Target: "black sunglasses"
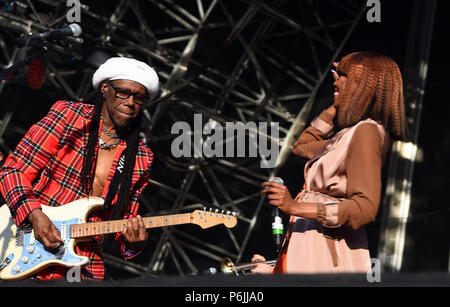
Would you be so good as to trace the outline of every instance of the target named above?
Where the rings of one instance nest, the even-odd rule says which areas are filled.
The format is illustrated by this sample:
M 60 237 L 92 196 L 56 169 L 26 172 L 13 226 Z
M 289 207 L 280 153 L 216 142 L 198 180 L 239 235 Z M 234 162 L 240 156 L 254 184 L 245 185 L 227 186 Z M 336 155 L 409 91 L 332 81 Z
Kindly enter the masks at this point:
M 131 96 L 133 96 L 135 104 L 141 105 L 145 103 L 150 99 L 147 95 L 142 95 L 138 93 L 133 93 L 126 89 L 121 88 L 116 86 L 109 81 L 106 81 L 107 84 L 114 89 L 115 93 L 115 97 L 119 98 L 120 99 L 127 99 Z

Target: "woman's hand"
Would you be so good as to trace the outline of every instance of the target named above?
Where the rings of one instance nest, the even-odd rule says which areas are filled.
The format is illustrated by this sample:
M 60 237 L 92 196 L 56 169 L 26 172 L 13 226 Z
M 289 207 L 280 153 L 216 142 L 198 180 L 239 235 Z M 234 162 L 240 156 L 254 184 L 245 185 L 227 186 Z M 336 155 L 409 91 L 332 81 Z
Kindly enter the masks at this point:
M 336 115 L 337 112 L 335 103 L 329 107 L 323 110 L 319 116 L 321 119 L 330 124 L 332 124 Z M 339 75 L 338 74 L 335 70 L 331 70 L 332 76 L 335 81 L 335 82 L 339 79 Z M 334 62 L 333 65 L 334 66 L 336 70 L 339 64 L 338 62 Z M 336 96 L 337 90 L 336 86 L 334 90 L 334 96 L 335 94 Z
M 332 76 L 335 81 L 339 79 L 339 76 L 336 71 L 338 67 L 339 63 L 337 62 L 333 62 L 334 70 L 333 69 L 331 70 L 332 74 Z
M 122 233 L 124 237 L 127 247 L 133 250 L 140 250 L 144 248 L 148 239 L 148 233 L 146 230 L 142 217 L 138 215 L 136 218 L 130 219 L 127 222 L 126 228 L 123 229 Z
M 334 104 L 322 111 L 319 117 L 330 124 L 332 124 L 335 117 L 336 117 L 337 111 L 335 106 Z
M 261 193 L 267 195 L 268 200 L 270 205 L 277 207 L 284 212 L 289 215 L 291 215 L 293 211 L 293 207 L 297 205 L 297 203 L 291 196 L 289 191 L 286 186 L 277 182 L 267 181 L 262 184 L 263 189 Z
M 268 181 L 263 183 L 262 186 L 264 188 L 261 194 L 266 194 L 270 205 L 277 207 L 285 213 L 291 215 L 309 219 L 317 220 L 318 216 L 318 203 L 299 203 L 294 200 L 291 196 L 286 186 L 279 183 L 275 182 Z

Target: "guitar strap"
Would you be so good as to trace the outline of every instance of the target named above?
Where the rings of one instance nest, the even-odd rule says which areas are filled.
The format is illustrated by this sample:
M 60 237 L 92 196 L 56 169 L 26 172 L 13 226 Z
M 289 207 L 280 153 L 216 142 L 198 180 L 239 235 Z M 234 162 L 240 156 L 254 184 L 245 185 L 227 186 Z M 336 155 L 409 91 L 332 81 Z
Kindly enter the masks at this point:
M 124 151 L 121 156 L 117 164 L 116 170 L 112 180 L 109 186 L 108 190 L 103 206 L 103 211 L 108 210 L 106 209 L 110 208 L 112 202 L 116 194 L 120 187 L 120 180 L 122 172 L 123 172 L 125 155 L 125 151 Z M 102 248 L 103 250 L 109 247 L 111 244 L 114 234 L 108 234 L 103 236 Z
M 114 176 L 109 186 L 108 192 L 107 194 L 104 202 L 103 209 L 104 210 L 108 209 L 111 205 L 112 201 L 114 198 L 117 192 L 120 187 L 120 178 L 123 171 L 124 165 L 124 151 L 121 156 L 118 162 Z

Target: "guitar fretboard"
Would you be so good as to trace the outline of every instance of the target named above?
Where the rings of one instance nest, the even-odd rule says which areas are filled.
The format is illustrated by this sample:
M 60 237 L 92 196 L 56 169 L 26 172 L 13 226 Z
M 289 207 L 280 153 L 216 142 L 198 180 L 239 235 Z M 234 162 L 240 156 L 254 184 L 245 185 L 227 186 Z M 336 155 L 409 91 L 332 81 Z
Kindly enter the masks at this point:
M 115 220 L 111 221 L 97 222 L 78 224 L 74 224 L 70 226 L 69 233 L 71 238 L 80 238 L 92 236 L 121 232 L 126 226 L 128 220 L 124 219 L 122 220 Z M 191 222 L 191 215 L 189 212 L 184 214 L 169 215 L 163 216 L 149 217 L 143 218 L 145 228 L 152 228 L 175 225 L 186 224 Z

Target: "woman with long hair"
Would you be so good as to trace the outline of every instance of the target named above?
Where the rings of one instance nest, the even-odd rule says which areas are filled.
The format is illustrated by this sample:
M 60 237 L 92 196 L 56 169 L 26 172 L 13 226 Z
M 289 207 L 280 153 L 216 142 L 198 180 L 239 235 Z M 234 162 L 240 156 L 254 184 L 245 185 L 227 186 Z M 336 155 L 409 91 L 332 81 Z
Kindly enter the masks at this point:
M 373 52 L 355 52 L 344 57 L 339 63 L 335 63 L 336 71 L 333 71 L 334 83 L 334 104 L 322 111 L 301 134 L 293 146 L 293 153 L 309 160 L 304 167 L 304 187 L 294 200 L 285 186 L 272 181 L 263 183 L 263 193 L 267 195 L 270 204 L 277 207 L 290 216 L 290 224 L 281 253 L 273 272 L 278 273 L 313 273 L 354 272 L 367 273 L 371 268 L 370 256 L 364 225 L 375 220 L 380 203 L 382 187 L 382 168 L 391 145 L 392 139 L 405 140 L 408 131 L 405 118 L 402 76 L 397 64 L 389 57 Z M 266 265 L 260 264 L 252 271 L 256 273 L 269 271 Z M 263 260 L 261 256 L 255 255 L 253 261 Z

